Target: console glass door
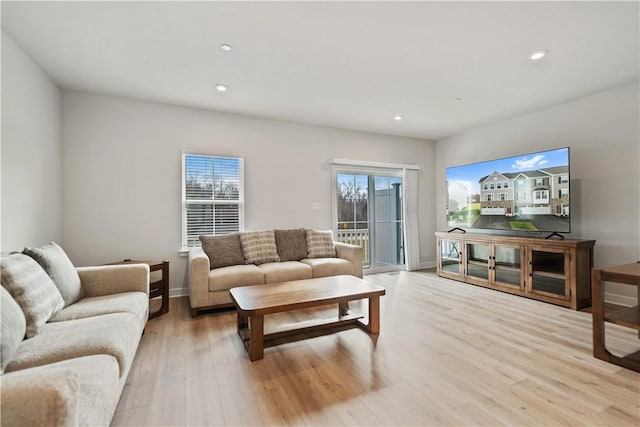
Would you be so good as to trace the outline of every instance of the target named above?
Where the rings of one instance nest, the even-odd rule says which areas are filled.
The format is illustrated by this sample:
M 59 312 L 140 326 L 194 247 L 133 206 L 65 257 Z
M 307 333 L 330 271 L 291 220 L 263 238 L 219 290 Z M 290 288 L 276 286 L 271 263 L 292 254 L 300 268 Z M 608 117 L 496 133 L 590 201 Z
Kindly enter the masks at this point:
M 461 241 L 442 239 L 440 246 L 441 270 L 442 271 L 450 274 L 461 275 L 460 269 L 462 260 L 461 245 Z
M 522 251 L 520 246 L 513 246 L 495 245 L 494 264 L 494 280 L 496 284 L 505 285 L 522 288 L 522 271 L 521 267 L 522 259 Z
M 489 244 L 481 243 L 466 243 L 466 273 L 467 277 L 477 278 L 485 281 L 489 281 L 489 270 L 490 248 Z
M 546 250 L 531 249 L 530 260 L 530 291 L 544 294 L 565 299 L 569 298 L 567 283 L 568 271 L 568 254 L 563 250 L 554 251 Z

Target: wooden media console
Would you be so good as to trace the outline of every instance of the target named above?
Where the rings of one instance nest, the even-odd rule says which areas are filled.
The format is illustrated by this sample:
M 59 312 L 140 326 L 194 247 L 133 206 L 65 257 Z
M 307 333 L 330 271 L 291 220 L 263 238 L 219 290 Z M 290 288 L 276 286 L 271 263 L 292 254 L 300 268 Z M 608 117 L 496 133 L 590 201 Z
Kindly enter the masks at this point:
M 558 240 L 485 234 L 437 232 L 437 272 L 439 276 L 494 289 L 563 306 L 576 310 L 591 305 L 591 270 L 593 266 L 593 254 L 594 240 Z

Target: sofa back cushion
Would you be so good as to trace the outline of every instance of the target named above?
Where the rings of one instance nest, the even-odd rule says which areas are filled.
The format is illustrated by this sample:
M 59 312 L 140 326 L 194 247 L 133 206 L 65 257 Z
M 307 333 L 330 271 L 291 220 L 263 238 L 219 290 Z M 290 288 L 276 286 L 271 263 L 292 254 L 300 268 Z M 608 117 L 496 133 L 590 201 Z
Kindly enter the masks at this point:
M 290 261 L 297 261 L 307 257 L 307 251 L 306 234 L 304 229 L 293 229 L 289 230 L 275 230 L 275 235 L 277 250 L 281 262 Z
M 331 229 L 329 230 L 323 231 L 311 229 L 305 229 L 308 252 L 308 258 L 330 258 L 336 257 L 336 253 Z
M 2 258 L 0 265 L 0 275 L 2 279 L 2 285 L 11 295 L 21 308 L 26 318 L 26 334 L 27 338 L 35 336 L 46 322 L 64 306 L 64 301 L 60 293 L 51 279 L 35 260 L 24 254 L 16 253 Z
M 47 273 L 51 278 L 61 295 L 64 301 L 64 306 L 66 307 L 80 300 L 83 295 L 83 290 L 79 276 L 74 266 L 62 248 L 54 242 L 50 243 L 39 248 L 24 248 L 23 253 L 34 259 Z
M 270 262 L 276 262 L 280 261 L 276 245 L 275 234 L 273 230 L 264 230 L 266 231 L 245 232 L 241 233 L 240 236 L 241 244 L 244 257 L 248 263 L 257 265 Z
M 26 319 L 20 307 L 4 287 L 0 287 L 0 313 L 1 317 L 0 332 L 0 367 L 2 373 L 12 357 L 25 336 L 26 330 Z
M 241 247 L 239 233 L 233 233 L 231 234 L 218 236 L 208 235 L 199 236 L 203 249 L 209 259 L 211 269 L 235 265 L 246 264 Z

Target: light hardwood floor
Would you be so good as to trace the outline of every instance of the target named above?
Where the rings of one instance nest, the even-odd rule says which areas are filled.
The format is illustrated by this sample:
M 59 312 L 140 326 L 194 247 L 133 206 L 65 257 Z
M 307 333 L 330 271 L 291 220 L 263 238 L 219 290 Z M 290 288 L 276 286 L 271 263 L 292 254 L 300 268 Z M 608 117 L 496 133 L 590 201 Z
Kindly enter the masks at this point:
M 170 313 L 149 321 L 112 424 L 144 426 L 155 425 L 541 425 L 640 425 L 640 374 L 592 358 L 591 315 L 487 289 L 439 278 L 432 272 L 402 272 L 365 276 L 366 281 L 386 286 L 387 295 L 381 298 L 381 332 L 377 340 L 357 329 L 265 349 L 265 359 L 251 363 L 237 335 L 234 311 L 208 312 L 191 319 L 186 298 L 171 298 Z M 640 348 L 636 331 L 607 325 L 607 345 L 617 353 Z M 336 312 L 334 307 L 265 318 L 265 326 Z M 366 308 L 354 303 L 352 309 Z

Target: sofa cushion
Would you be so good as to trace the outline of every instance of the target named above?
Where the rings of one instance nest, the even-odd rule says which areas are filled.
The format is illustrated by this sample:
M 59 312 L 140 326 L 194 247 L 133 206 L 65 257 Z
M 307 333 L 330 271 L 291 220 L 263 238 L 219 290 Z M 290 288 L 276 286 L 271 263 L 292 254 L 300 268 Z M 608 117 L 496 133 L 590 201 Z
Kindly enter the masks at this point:
M 39 248 L 24 248 L 23 253 L 33 258 L 48 274 L 58 289 L 64 301 L 65 307 L 78 301 L 84 295 L 79 276 L 74 266 L 62 248 L 54 242 L 50 243 Z
M 1 372 L 3 372 L 6 366 L 12 358 L 19 345 L 25 337 L 26 327 L 26 319 L 19 305 L 15 301 L 4 287 L 0 287 L 0 313 L 1 317 L 0 332 L 0 364 Z
M 286 261 L 284 262 L 268 263 L 262 264 L 258 267 L 265 273 L 265 281 L 267 284 L 272 283 L 276 283 L 295 280 L 309 279 L 312 278 L 312 270 L 310 265 L 296 261 Z
M 119 376 L 119 368 L 117 360 L 112 355 L 95 355 L 63 361 L 45 366 L 49 369 L 56 369 L 63 368 L 72 370 L 78 377 L 79 386 L 78 399 L 78 426 L 108 426 L 111 422 L 120 397 L 121 383 Z
M 139 321 L 132 313 L 114 313 L 105 315 L 67 321 L 47 323 L 38 335 L 21 343 L 13 358 L 7 366 L 6 372 L 14 371 L 84 356 L 103 354 L 112 355 L 118 361 L 120 377 L 127 371 L 133 359 L 142 332 Z
M 18 371 L 3 376 L 2 381 L 3 390 L 2 403 L 2 424 L 27 426 L 36 425 L 108 426 L 110 423 L 120 395 L 120 386 L 118 364 L 114 357 L 107 355 L 96 355 L 73 359 Z M 29 406 L 24 404 L 30 402 Z
M 107 314 L 127 312 L 135 315 L 138 319 L 146 317 L 149 300 L 147 294 L 140 292 L 125 292 L 116 294 L 101 296 L 84 298 L 74 304 L 63 309 L 50 319 L 50 322 L 54 322 L 79 319 Z
M 21 370 L 0 376 L 2 390 L 1 409 L 1 422 L 3 426 L 78 426 L 79 410 L 78 394 L 79 390 L 79 380 L 76 373 L 66 368 L 54 369 L 48 369 L 49 365 Z
M 264 272 L 260 268 L 252 264 L 247 265 L 240 265 L 224 267 L 216 269 L 210 271 L 208 277 L 209 291 L 213 292 L 214 291 L 227 290 L 234 287 L 265 284 Z
M 299 260 L 307 257 L 307 251 L 306 234 L 304 229 L 293 229 L 289 230 L 275 230 L 275 235 L 278 254 L 281 262 L 288 261 L 299 261 Z
M 310 265 L 312 269 L 313 278 L 341 275 L 353 275 L 353 262 L 340 258 L 315 258 L 313 259 L 304 259 L 300 262 Z
M 26 336 L 30 338 L 36 335 L 47 321 L 64 306 L 64 301 L 52 280 L 36 261 L 24 254 L 16 253 L 2 258 L 0 265 L 0 275 L 2 279 L 2 286 L 4 286 L 21 308 L 25 316 L 26 322 Z
M 311 229 L 305 229 L 308 252 L 308 258 L 319 258 L 336 257 L 336 253 L 331 230 L 322 231 Z
M 246 232 L 240 233 L 240 239 L 244 257 L 249 264 L 261 264 L 271 262 L 276 262 L 280 261 L 277 250 L 275 238 L 275 234 L 273 230 L 266 230 L 262 231 Z
M 243 254 L 240 242 L 240 237 L 239 233 L 233 233 L 231 234 L 218 236 L 208 235 L 199 236 L 203 248 L 209 259 L 211 269 L 234 265 L 246 264 Z

